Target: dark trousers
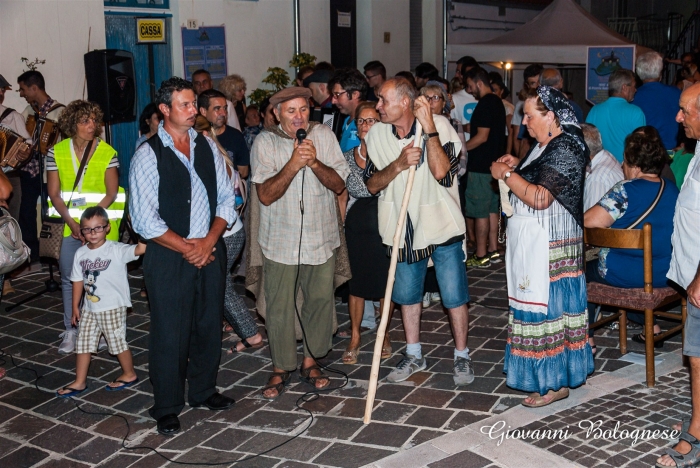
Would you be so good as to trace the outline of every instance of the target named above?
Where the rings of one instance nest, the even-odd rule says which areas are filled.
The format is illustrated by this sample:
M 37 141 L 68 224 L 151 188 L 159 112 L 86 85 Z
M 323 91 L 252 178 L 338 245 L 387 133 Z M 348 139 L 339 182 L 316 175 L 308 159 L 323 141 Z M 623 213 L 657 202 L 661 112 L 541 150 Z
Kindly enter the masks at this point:
M 225 243 L 221 239 L 216 243 L 215 260 L 204 268 L 198 269 L 183 259 L 181 254 L 152 242 L 148 244 L 143 264 L 144 278 L 150 304 L 149 363 L 149 372 L 154 391 L 154 405 L 148 412 L 156 419 L 169 414 L 179 414 L 184 407 L 185 381 L 188 381 L 188 404 L 200 404 L 216 391 L 216 381 L 220 359 L 225 286 L 226 250 Z
M 22 233 L 22 239 L 31 250 L 30 259 L 33 262 L 39 260 L 39 244 L 37 228 L 37 200 L 40 196 L 41 192 L 41 179 L 40 175 L 33 177 L 27 172 L 20 170 L 21 198 L 18 222 Z

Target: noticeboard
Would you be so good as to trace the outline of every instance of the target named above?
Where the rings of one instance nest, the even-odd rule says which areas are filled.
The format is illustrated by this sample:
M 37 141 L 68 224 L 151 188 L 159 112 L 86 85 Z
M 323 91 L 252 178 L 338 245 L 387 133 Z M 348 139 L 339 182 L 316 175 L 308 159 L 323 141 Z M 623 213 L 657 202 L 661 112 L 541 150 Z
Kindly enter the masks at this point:
M 635 45 L 628 46 L 589 46 L 587 53 L 586 78 L 586 99 L 593 104 L 598 104 L 608 99 L 608 80 L 610 75 L 616 70 L 621 69 L 634 70 Z
M 137 32 L 136 30 L 137 43 L 141 44 L 156 43 L 166 43 L 166 35 L 165 18 L 136 18 L 136 24 Z
M 210 74 L 215 87 L 220 79 L 227 75 L 226 45 L 225 36 L 225 26 L 203 26 L 197 29 L 192 29 L 182 28 L 182 34 L 184 73 L 186 79 L 191 80 L 193 72 L 199 69 L 206 69 Z

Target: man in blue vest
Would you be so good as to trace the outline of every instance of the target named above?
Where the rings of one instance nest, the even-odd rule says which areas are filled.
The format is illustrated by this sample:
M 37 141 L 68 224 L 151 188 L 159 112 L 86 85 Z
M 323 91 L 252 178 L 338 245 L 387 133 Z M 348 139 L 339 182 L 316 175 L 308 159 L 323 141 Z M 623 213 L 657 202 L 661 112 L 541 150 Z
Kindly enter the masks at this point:
M 154 406 L 148 411 L 157 421 L 159 434 L 169 435 L 179 431 L 180 424 L 177 416 L 184 407 L 185 381 L 189 382 L 188 402 L 191 407 L 205 406 L 211 410 L 222 410 L 234 405 L 234 400 L 217 392 L 216 381 L 219 366 L 226 267 L 226 250 L 220 235 L 236 221 L 235 197 L 222 157 L 213 141 L 192 130 L 197 114 L 197 99 L 191 83 L 175 76 L 163 82 L 156 96 L 156 102 L 164 117 L 157 133 L 138 149 L 132 160 L 130 171 L 130 211 L 135 231 L 149 241 L 148 253 L 144 256 L 143 271 L 150 302 L 149 371 L 154 390 Z

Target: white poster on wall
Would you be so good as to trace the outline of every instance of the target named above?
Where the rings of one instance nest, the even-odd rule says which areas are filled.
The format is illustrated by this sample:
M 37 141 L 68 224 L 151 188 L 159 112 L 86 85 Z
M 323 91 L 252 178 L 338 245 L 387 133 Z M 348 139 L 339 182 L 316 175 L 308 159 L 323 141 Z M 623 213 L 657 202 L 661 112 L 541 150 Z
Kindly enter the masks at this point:
M 343 12 L 339 11 L 337 12 L 338 16 L 338 27 L 345 27 L 350 28 L 351 26 L 351 12 Z

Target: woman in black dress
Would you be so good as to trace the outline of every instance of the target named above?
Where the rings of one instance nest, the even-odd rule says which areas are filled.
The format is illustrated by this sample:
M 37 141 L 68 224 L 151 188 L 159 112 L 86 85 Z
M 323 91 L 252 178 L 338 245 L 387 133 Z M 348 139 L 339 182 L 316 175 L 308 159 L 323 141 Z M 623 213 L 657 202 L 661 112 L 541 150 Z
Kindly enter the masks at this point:
M 372 102 L 363 102 L 358 105 L 355 115 L 358 136 L 362 145 L 344 154 L 351 171 L 346 183 L 350 195 L 345 224 L 345 230 L 352 277 L 349 283 L 349 312 L 351 324 L 351 339 L 343 355 L 343 364 L 356 364 L 361 343 L 360 325 L 362 320 L 365 299 L 381 299 L 382 308 L 390 260 L 378 230 L 377 197 L 369 193 L 364 182 L 363 174 L 366 164 L 367 151 L 364 139 L 373 124 L 379 121 L 379 116 Z M 391 356 L 390 334 L 386 334 L 382 352 L 382 360 Z

